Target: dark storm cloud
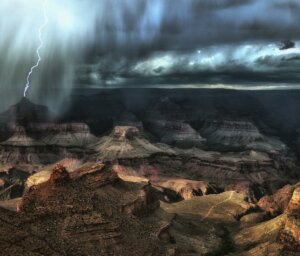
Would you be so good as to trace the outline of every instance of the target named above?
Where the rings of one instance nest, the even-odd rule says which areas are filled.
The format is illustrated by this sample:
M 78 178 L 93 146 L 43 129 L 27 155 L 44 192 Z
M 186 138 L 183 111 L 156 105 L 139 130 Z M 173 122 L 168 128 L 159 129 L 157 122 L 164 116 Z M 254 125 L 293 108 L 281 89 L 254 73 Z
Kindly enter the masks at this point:
M 99 51 L 103 52 L 119 50 L 123 50 L 135 53 L 155 50 L 176 49 L 184 50 L 213 44 L 236 43 L 247 41 L 266 40 L 283 40 L 289 38 L 299 38 L 300 34 L 300 30 L 298 29 L 299 15 L 294 9 L 299 7 L 299 3 L 295 0 L 286 1 L 280 0 L 247 0 L 243 1 L 229 0 L 145 0 L 141 1 L 133 0 L 101 0 L 99 4 L 99 8 L 105 11 L 99 18 L 96 23 L 97 29 L 97 39 Z
M 300 21 L 299 13 L 300 3 L 296 0 L 247 0 L 243 1 L 231 0 L 176 0 L 147 0 L 143 1 L 129 0 L 102 1 L 102 7 L 107 11 L 107 15 L 101 16 L 97 21 L 97 47 L 92 50 L 91 59 L 97 59 L 95 65 L 90 65 L 91 71 L 80 77 L 79 81 L 88 83 L 108 86 L 121 85 L 139 86 L 153 84 L 161 85 L 166 84 L 213 83 L 230 83 L 234 84 L 243 83 L 299 83 L 299 49 L 297 43 L 294 51 L 279 51 L 279 43 L 284 40 L 298 40 L 300 36 L 298 25 Z M 99 54 L 95 57 L 95 50 Z
M 127 58 L 114 55 L 114 57 L 109 56 L 102 56 L 96 64 L 88 65 L 83 66 L 80 73 L 85 75 L 80 77 L 78 84 L 103 85 L 108 87 L 113 86 L 145 86 L 154 85 L 158 86 L 171 85 L 175 86 L 180 85 L 227 84 L 247 85 L 247 83 L 280 83 L 298 83 L 300 76 L 299 68 L 300 66 L 300 50 L 298 42 L 293 49 L 280 50 L 280 44 L 260 42 L 262 43 L 244 43 L 240 45 L 222 45 L 210 47 L 202 47 L 201 49 L 181 52 L 179 51 L 165 51 L 153 53 L 143 58 Z
M 300 22 L 300 0 L 47 0 L 47 11 L 49 23 L 43 34 L 44 44 L 41 52 L 43 61 L 32 77 L 29 96 L 39 102 L 45 102 L 58 109 L 66 96 L 70 94 L 75 86 L 85 87 L 94 86 L 158 86 L 168 84 L 175 87 L 181 84 L 218 83 L 263 82 L 283 82 L 294 83 L 298 82 L 299 46 L 297 42 L 294 51 L 288 50 L 280 52 L 276 43 L 288 39 L 298 41 L 300 37 L 300 30 L 297 26 Z M 42 0 L 0 0 L 0 58 L 2 62 L 0 68 L 0 92 L 2 96 L 0 103 L 0 110 L 22 97 L 27 73 L 36 60 L 36 49 L 38 45 L 38 30 L 43 21 Z M 56 89 L 54 97 L 48 95 L 54 88 Z

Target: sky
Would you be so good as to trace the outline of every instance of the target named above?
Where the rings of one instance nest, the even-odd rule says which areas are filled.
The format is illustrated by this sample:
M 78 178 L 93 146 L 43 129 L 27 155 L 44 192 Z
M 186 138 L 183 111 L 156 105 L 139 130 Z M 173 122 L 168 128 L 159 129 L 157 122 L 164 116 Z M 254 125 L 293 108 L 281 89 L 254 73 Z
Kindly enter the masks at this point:
M 37 61 L 36 49 L 39 45 L 39 28 L 44 23 L 43 8 L 45 3 L 47 16 L 49 21 L 42 34 L 43 46 L 40 51 L 42 59 L 40 65 L 32 75 L 28 97 L 59 107 L 75 88 L 155 87 L 176 88 L 202 88 L 269 89 L 287 89 L 299 87 L 300 41 L 300 0 L 50 0 L 0 0 L 0 92 L 2 96 L 0 109 L 22 97 L 27 75 L 30 69 Z M 294 47 L 281 50 L 281 43 L 289 39 L 295 43 Z

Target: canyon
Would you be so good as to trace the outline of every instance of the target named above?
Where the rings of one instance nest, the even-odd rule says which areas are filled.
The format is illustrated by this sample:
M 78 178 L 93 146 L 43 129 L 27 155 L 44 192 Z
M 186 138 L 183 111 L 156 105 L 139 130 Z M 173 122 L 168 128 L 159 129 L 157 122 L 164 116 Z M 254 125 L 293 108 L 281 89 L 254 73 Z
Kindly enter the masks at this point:
M 191 255 L 262 255 L 298 255 L 300 248 L 298 219 L 300 215 L 299 186 L 299 138 L 300 118 L 297 97 L 299 93 L 280 95 L 288 102 L 279 108 L 277 103 L 279 95 L 274 92 L 264 92 L 257 94 L 251 92 L 195 90 L 112 90 L 77 92 L 67 109 L 58 115 L 44 106 L 36 104 L 24 98 L 0 115 L 0 246 L 7 255 Z

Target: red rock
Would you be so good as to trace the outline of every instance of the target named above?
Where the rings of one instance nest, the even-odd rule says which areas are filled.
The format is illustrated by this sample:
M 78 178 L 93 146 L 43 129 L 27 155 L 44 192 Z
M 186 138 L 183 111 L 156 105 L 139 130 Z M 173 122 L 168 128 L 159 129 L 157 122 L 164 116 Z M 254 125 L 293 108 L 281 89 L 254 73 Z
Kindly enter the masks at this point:
M 4 180 L 0 178 L 0 189 L 3 189 L 5 184 L 5 181 Z
M 286 210 L 289 205 L 291 198 L 292 198 L 295 187 L 290 185 L 288 185 L 277 191 L 274 195 L 266 196 L 265 196 L 259 200 L 258 205 L 261 209 L 271 214 L 272 215 L 276 215 L 281 214 Z
M 69 181 L 70 181 L 70 176 L 68 172 L 65 167 L 59 164 L 55 166 L 52 172 L 50 177 L 50 181 L 56 184 L 61 184 L 61 185 Z
M 169 247 L 165 247 L 165 243 L 155 237 L 156 230 L 155 223 L 149 224 L 138 219 L 150 214 L 159 207 L 159 202 L 148 183 L 135 183 L 125 182 L 120 179 L 109 164 L 98 163 L 93 165 L 85 166 L 69 174 L 63 166 L 57 165 L 52 172 L 51 177 L 48 181 L 32 187 L 25 194 L 18 213 L 22 226 L 28 223 L 33 230 L 38 230 L 40 238 L 46 239 L 47 243 L 55 244 L 55 249 L 62 255 L 135 255 L 139 256 L 148 255 L 154 251 L 160 252 L 156 255 L 165 255 Z M 46 246 L 41 246 L 44 255 Z
M 290 201 L 286 212 L 285 223 L 283 228 L 280 233 L 278 237 L 279 241 L 287 248 L 290 250 L 300 252 L 300 184 L 297 184 Z

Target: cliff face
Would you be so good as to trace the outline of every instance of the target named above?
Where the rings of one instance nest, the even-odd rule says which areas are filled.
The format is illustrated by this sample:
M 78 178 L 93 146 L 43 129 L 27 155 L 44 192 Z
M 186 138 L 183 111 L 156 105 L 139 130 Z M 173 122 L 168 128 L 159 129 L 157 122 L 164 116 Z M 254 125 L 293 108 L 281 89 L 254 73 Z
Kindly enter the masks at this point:
M 226 155 L 204 152 L 198 152 L 194 150 L 194 155 L 178 155 L 162 153 L 158 153 L 145 158 L 118 159 L 119 171 L 122 175 L 145 177 L 150 180 L 153 184 L 174 190 L 178 192 L 182 189 L 186 189 L 191 191 L 191 196 L 193 193 L 191 187 L 198 187 L 195 191 L 200 190 L 201 182 L 214 188 L 215 193 L 222 191 L 228 191 L 235 190 L 247 196 L 249 201 L 256 202 L 264 195 L 274 192 L 285 184 L 286 180 L 275 168 L 275 162 L 271 159 L 262 155 L 250 153 L 244 155 L 232 153 Z M 176 183 L 166 182 L 169 180 L 173 181 Z M 175 181 L 172 177 L 176 177 Z
M 56 166 L 52 171 L 48 180 L 40 184 L 31 186 L 24 196 L 18 208 L 18 213 L 8 212 L 0 208 L 0 245 L 3 253 L 7 255 L 80 255 L 114 255 L 180 255 L 179 252 L 188 253 L 192 250 L 195 255 L 206 255 L 217 251 L 226 252 L 223 245 L 226 241 L 227 228 L 232 228 L 235 249 L 234 256 L 251 255 L 265 256 L 272 252 L 275 256 L 290 255 L 298 255 L 299 249 L 299 185 L 295 186 L 292 196 L 284 214 L 267 221 L 261 216 L 254 205 L 246 202 L 244 196 L 233 191 L 212 195 L 191 198 L 187 200 L 172 204 L 163 203 L 160 208 L 156 196 L 156 191 L 146 182 L 125 182 L 120 179 L 109 164 L 98 163 L 84 166 L 70 173 L 62 166 Z M 182 180 L 169 180 L 165 186 L 179 186 L 188 184 L 195 191 L 211 187 L 199 182 L 190 183 Z M 277 192 L 274 196 L 276 202 L 289 191 L 291 187 L 285 187 Z M 244 226 L 244 222 L 239 221 L 240 216 L 252 218 L 251 224 Z M 182 195 L 191 195 L 183 190 Z
M 251 122 L 247 121 L 223 120 L 225 121 L 215 120 L 206 122 L 201 130 L 203 135 L 207 138 L 209 144 L 218 145 L 226 147 L 239 148 L 244 148 L 250 143 L 259 141 L 263 141 L 263 136 L 255 126 Z
M 232 150 L 236 151 L 251 150 L 256 150 L 269 153 L 283 153 L 287 150 L 286 145 L 276 138 L 266 136 L 261 133 L 254 123 L 248 120 L 242 121 L 237 120 L 233 119 L 227 119 L 223 120 L 207 120 L 204 124 L 200 131 L 200 132 L 207 141 L 206 145 L 209 149 L 219 151 L 228 151 Z
M 146 125 L 149 130 L 159 138 L 161 142 L 177 147 L 182 148 L 186 148 L 201 147 L 205 141 L 198 132 L 193 129 L 190 125 L 181 121 L 177 121 L 155 120 L 147 121 Z
M 295 190 L 295 186 L 290 185 L 286 185 L 286 186 L 277 191 L 272 195 L 269 195 L 265 196 L 259 200 L 258 205 L 260 208 L 269 213 L 272 215 L 278 215 L 284 213 L 287 209 L 290 203 L 290 201 L 292 197 Z
M 4 164 L 45 164 L 54 163 L 66 157 L 84 157 L 86 151 L 88 151 L 88 145 L 96 142 L 97 138 L 91 134 L 88 126 L 84 123 L 68 122 L 61 122 L 55 121 L 54 116 L 47 107 L 35 104 L 24 97 L 20 102 L 12 106 L 5 112 L 0 115 L 0 161 Z
M 163 146 L 152 143 L 148 140 L 143 137 L 143 133 L 137 127 L 131 126 L 116 126 L 113 130 L 110 135 L 101 137 L 93 146 L 96 153 L 97 158 L 103 160 L 113 160 L 131 158 L 141 158 L 150 156 L 156 153 L 170 152 L 168 153 L 174 152 L 167 146 Z
M 11 219 L 2 227 L 4 213 L 0 208 L 0 221 L 1 225 L 0 240 L 1 248 L 10 255 L 19 255 L 20 250 L 25 255 L 142 255 L 163 255 L 168 247 L 153 235 L 157 232 L 154 223 L 143 221 L 144 216 L 148 216 L 159 207 L 159 203 L 153 194 L 151 186 L 147 184 L 128 183 L 121 180 L 111 170 L 110 166 L 99 163 L 91 166 L 86 166 L 69 174 L 63 166 L 56 166 L 52 172 L 50 179 L 46 182 L 32 187 L 26 192 L 20 205 L 18 214 L 11 214 Z M 14 241 L 11 242 L 3 236 L 5 231 L 8 238 L 13 236 L 9 230 L 13 225 Z M 19 239 L 22 235 L 28 238 L 31 242 L 25 239 Z
M 96 142 L 97 138 L 91 134 L 89 128 L 86 124 L 74 123 L 27 123 L 27 126 L 17 125 L 10 125 L 4 128 L 3 128 L 8 134 L 12 134 L 8 138 L 0 143 L 0 160 L 3 164 L 7 163 L 22 164 L 45 164 L 54 163 L 66 157 L 84 157 L 85 153 L 89 151 L 88 146 L 92 143 Z
M 280 233 L 279 237 L 279 241 L 287 248 L 293 251 L 300 251 L 300 185 L 298 184 L 295 189 L 287 209 L 285 219 L 285 223 L 283 228 Z

